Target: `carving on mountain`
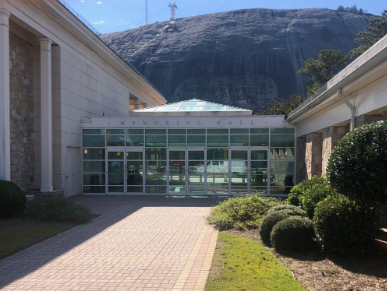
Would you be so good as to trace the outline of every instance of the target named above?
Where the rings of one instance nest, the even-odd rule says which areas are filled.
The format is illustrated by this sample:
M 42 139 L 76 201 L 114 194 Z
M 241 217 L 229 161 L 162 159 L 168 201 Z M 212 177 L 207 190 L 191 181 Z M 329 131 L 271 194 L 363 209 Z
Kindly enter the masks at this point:
M 108 34 L 100 36 L 115 52 L 132 65 L 161 91 L 169 102 L 196 98 L 260 111 L 274 98 L 286 98 L 295 93 L 306 93 L 306 78 L 297 74 L 306 58 L 312 58 L 322 49 L 337 49 L 347 54 L 356 45 L 353 40 L 359 32 L 364 30 L 372 15 L 361 15 L 324 9 L 280 10 L 258 9 L 246 9 L 221 13 L 184 18 L 176 21 L 151 24 L 136 29 Z

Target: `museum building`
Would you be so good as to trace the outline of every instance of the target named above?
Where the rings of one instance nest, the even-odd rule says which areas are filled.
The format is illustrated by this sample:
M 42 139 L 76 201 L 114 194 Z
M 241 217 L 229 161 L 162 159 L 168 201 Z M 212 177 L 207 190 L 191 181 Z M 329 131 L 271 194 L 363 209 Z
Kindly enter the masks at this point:
M 325 174 L 329 157 L 335 146 L 346 133 L 360 125 L 374 121 L 387 119 L 387 35 L 328 82 L 321 92 L 312 96 L 290 113 L 288 117 L 255 115 L 249 110 L 197 99 L 168 104 L 163 96 L 137 70 L 126 63 L 104 43 L 87 23 L 62 0 L 0 0 L 0 180 L 11 180 L 27 192 L 34 191 L 46 193 L 61 191 L 68 197 L 76 195 L 166 195 L 177 196 L 242 195 L 248 193 L 261 193 L 272 196 L 286 195 L 295 183 L 311 177 Z

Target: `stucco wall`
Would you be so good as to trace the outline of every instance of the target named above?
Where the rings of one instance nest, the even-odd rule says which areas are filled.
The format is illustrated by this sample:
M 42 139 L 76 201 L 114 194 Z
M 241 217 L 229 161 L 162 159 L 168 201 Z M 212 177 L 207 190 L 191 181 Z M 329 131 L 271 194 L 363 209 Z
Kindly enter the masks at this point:
M 11 32 L 10 35 L 10 120 L 11 142 L 11 180 L 26 191 L 30 190 L 33 184 L 34 170 L 34 161 L 35 157 L 34 150 L 34 112 L 35 112 L 33 91 L 34 87 L 33 60 L 33 45 Z

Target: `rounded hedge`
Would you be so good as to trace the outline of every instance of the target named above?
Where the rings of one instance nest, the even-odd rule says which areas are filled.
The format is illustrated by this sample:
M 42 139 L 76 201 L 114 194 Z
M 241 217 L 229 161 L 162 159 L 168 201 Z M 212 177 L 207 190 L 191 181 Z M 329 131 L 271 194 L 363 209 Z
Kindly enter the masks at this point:
M 338 143 L 330 157 L 327 172 L 328 178 L 333 187 L 337 188 L 340 193 L 352 199 L 358 200 L 364 203 L 372 203 L 379 202 L 383 203 L 387 201 L 387 121 L 379 121 L 359 127 L 349 133 Z
M 292 205 L 285 204 L 281 204 L 273 207 L 268 210 L 267 214 L 269 214 L 275 212 L 284 210 L 288 210 L 292 211 L 293 209 L 294 211 L 303 210 L 300 207 Z
M 13 217 L 21 213 L 25 210 L 27 201 L 24 191 L 20 189 L 17 185 L 9 181 L 0 181 L 0 217 L 4 218 Z
M 302 181 L 296 185 L 291 189 L 287 199 L 285 203 L 296 206 L 302 206 L 302 199 L 304 195 L 308 192 L 313 185 L 319 184 L 323 184 L 326 182 L 325 178 L 321 177 L 313 176 L 311 179 Z
M 282 210 L 269 213 L 264 217 L 260 225 L 259 232 L 263 242 L 267 245 L 271 245 L 270 236 L 270 234 L 274 226 L 280 221 L 290 217 L 291 216 L 304 216 L 305 212 L 301 209 L 297 208 L 298 209 L 286 210 Z
M 273 247 L 277 250 L 308 250 L 314 248 L 315 244 L 314 239 L 315 235 L 314 230 L 314 225 L 312 220 L 306 217 L 294 216 L 286 219 L 279 222 L 274 226 L 270 236 Z
M 369 252 L 375 245 L 375 238 L 379 229 L 381 218 L 381 210 L 377 207 L 364 205 L 343 195 L 328 197 L 317 205 L 314 218 L 315 228 L 316 234 L 318 239 L 322 245 L 324 250 L 344 256 L 354 256 L 363 255 Z

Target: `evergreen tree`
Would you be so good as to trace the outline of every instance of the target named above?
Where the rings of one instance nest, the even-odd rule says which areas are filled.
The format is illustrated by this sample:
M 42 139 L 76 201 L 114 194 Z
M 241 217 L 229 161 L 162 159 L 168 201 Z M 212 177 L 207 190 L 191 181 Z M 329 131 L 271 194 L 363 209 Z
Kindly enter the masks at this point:
M 289 113 L 299 105 L 301 104 L 303 100 L 302 95 L 292 95 L 287 99 L 280 99 L 274 100 L 269 104 L 269 108 L 262 113 L 261 115 L 285 115 L 285 118 L 287 118 Z

